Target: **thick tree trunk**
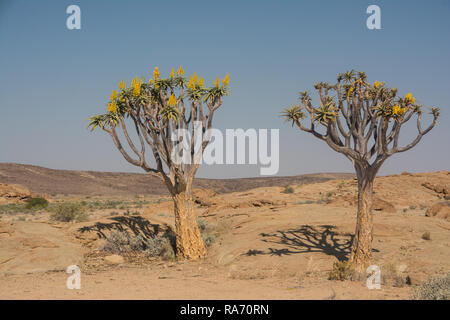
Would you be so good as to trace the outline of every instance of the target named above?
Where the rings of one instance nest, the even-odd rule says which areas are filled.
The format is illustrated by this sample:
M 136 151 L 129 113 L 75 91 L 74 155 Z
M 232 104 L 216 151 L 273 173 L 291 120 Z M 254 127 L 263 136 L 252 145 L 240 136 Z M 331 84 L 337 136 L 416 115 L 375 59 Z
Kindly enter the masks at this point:
M 174 210 L 176 234 L 176 239 L 177 257 L 186 260 L 195 260 L 204 257 L 206 254 L 206 249 L 198 227 L 194 210 L 194 206 L 192 201 L 190 192 L 181 192 L 173 196 L 174 204 Z
M 366 267 L 369 265 L 372 255 L 373 225 L 372 207 L 373 207 L 373 176 L 357 168 L 358 184 L 358 207 L 356 229 L 351 251 L 350 262 L 353 263 L 354 267 L 357 272 L 365 272 Z

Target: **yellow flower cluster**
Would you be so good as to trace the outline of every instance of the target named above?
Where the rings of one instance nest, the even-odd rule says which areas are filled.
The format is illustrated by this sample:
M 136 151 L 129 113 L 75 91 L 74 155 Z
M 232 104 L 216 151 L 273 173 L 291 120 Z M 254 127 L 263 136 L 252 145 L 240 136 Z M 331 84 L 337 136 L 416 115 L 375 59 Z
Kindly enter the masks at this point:
M 412 93 L 410 91 L 409 93 L 405 95 L 405 98 L 409 103 L 414 104 L 415 100 L 416 99 L 412 97 Z
M 383 85 L 384 83 L 383 82 L 375 81 L 374 83 L 374 87 L 377 88 Z
M 222 78 L 222 81 L 223 85 L 228 86 L 229 82 L 229 74 L 228 72 L 223 80 Z M 213 79 L 213 86 L 217 86 L 217 88 L 220 84 L 219 75 L 215 81 Z
M 108 105 L 108 112 L 111 112 L 116 113 L 117 111 L 117 105 L 115 101 L 111 101 Z
M 354 89 L 353 85 L 352 87 L 350 87 L 347 93 L 348 96 L 351 96 L 354 90 Z
M 140 95 L 141 83 L 141 79 L 138 80 L 136 75 L 136 77 L 132 80 L 133 94 L 134 96 L 138 96 Z
M 119 84 L 119 89 L 122 90 L 126 88 L 126 84 L 123 79 L 122 79 L 120 83 Z
M 170 78 L 173 78 L 174 76 L 174 70 L 172 67 L 170 74 Z
M 117 105 L 115 100 L 117 99 L 117 91 L 115 90 L 113 90 L 110 96 L 110 103 L 108 103 L 108 109 L 107 107 L 108 112 L 111 112 L 116 113 L 117 109 Z
M 228 86 L 229 80 L 229 75 L 227 72 L 227 74 L 223 80 L 222 79 L 222 83 L 226 86 Z
M 116 99 L 117 97 L 117 91 L 115 90 L 113 90 L 110 96 L 110 100 L 112 101 Z
M 154 80 L 158 79 L 160 77 L 160 73 L 158 67 L 155 67 L 154 71 L 153 72 L 153 76 Z
M 406 113 L 406 108 L 403 108 L 398 105 L 394 105 L 392 109 L 392 114 L 395 115 L 402 115 Z
M 181 65 L 180 67 L 177 71 L 177 76 L 181 76 L 184 75 L 184 71 Z
M 198 79 L 196 72 L 194 72 L 194 74 L 190 76 L 190 78 L 187 87 L 192 90 L 193 90 L 197 87 L 196 86 L 200 88 L 204 86 L 204 79 L 200 76 Z
M 171 106 L 175 106 L 176 104 L 176 98 L 174 94 L 172 93 L 170 97 L 169 96 L 168 105 Z

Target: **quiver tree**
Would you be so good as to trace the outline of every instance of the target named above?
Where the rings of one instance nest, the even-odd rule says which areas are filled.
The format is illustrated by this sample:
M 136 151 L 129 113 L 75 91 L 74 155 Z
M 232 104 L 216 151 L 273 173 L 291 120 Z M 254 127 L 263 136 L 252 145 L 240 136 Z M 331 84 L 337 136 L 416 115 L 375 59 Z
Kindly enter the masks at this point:
M 205 256 L 206 250 L 197 223 L 192 200 L 192 188 L 193 180 L 199 165 L 198 156 L 202 154 L 209 141 L 208 129 L 211 129 L 214 112 L 222 105 L 222 97 L 228 94 L 229 74 L 220 82 L 218 76 L 211 87 L 205 87 L 203 78 L 194 73 L 188 80 L 184 76 L 184 69 L 180 67 L 175 76 L 173 68 L 168 78 L 161 78 L 157 66 L 153 73 L 153 78 L 147 82 L 142 78 L 133 78 L 131 87 L 127 87 L 123 79 L 119 85 L 119 92 L 113 90 L 109 100 L 107 113 L 91 117 L 89 125 L 92 130 L 99 127 L 110 135 L 116 147 L 128 162 L 143 169 L 148 173 L 159 178 L 165 183 L 174 202 L 175 227 L 177 256 L 183 259 L 197 259 Z M 177 132 L 184 131 L 189 133 L 191 139 L 181 136 L 177 137 Z M 119 129 L 124 138 L 119 138 Z M 125 140 L 126 149 L 121 140 Z
M 393 154 L 406 151 L 417 145 L 423 136 L 429 132 L 435 125 L 439 116 L 439 108 L 430 108 L 433 119 L 432 123 L 424 130 L 421 125 L 422 113 L 422 106 L 416 103 L 410 92 L 403 97 L 397 96 L 397 88 L 387 88 L 384 83 L 377 81 L 373 84 L 367 82 L 365 73 L 351 71 L 338 75 L 336 85 L 320 82 L 313 87 L 318 91 L 319 106 L 313 106 L 311 98 L 307 91 L 299 93 L 301 104 L 293 105 L 282 112 L 283 117 L 305 131 L 326 142 L 333 150 L 342 154 L 350 160 L 355 167 L 358 183 L 358 205 L 356 229 L 351 251 L 350 260 L 356 270 L 362 272 L 370 262 L 372 249 L 373 227 L 372 206 L 373 182 L 378 171 L 384 162 Z M 404 146 L 399 145 L 400 130 L 415 114 L 418 134 L 410 143 Z M 310 124 L 306 125 L 304 120 L 309 114 Z

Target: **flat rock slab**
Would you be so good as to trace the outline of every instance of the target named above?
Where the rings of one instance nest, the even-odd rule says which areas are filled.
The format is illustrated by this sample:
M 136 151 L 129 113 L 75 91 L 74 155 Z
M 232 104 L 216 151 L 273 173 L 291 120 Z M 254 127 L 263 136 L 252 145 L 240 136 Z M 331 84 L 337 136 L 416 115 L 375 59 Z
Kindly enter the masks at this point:
M 81 245 L 71 240 L 63 230 L 46 223 L 26 222 L 16 222 L 10 223 L 0 222 L 0 276 L 15 274 L 25 274 L 29 273 L 66 270 L 69 265 L 80 265 L 83 261 L 83 249 Z
M 120 264 L 124 263 L 124 258 L 122 256 L 114 254 L 115 255 L 110 255 L 105 257 L 104 259 L 106 263 L 114 265 L 115 264 Z

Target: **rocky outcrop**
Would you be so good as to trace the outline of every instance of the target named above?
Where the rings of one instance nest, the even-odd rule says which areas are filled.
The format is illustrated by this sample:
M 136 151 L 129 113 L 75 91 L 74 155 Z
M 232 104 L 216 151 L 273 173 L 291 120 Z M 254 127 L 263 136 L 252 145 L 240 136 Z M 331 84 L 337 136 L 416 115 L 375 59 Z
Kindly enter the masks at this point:
M 426 216 L 431 217 L 435 217 L 443 219 L 450 221 L 450 201 L 446 201 L 448 202 L 440 202 L 435 204 L 429 208 L 427 210 L 425 214 Z
M 192 198 L 195 203 L 201 205 L 199 206 L 204 206 L 208 207 L 217 204 L 217 199 L 213 199 L 217 194 L 215 191 L 210 189 L 194 188 L 192 192 Z
M 448 198 L 450 195 L 450 190 L 449 186 L 441 184 L 434 184 L 427 182 L 426 182 L 421 185 L 428 189 L 429 189 L 437 193 L 438 196 L 442 198 Z
M 14 184 L 8 184 L 0 183 L 0 204 L 16 203 L 20 203 L 25 202 L 29 199 L 33 197 L 33 195 L 31 191 L 27 188 L 23 186 Z

